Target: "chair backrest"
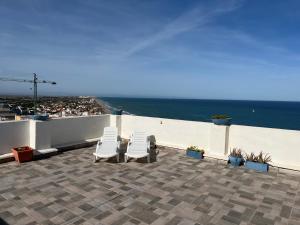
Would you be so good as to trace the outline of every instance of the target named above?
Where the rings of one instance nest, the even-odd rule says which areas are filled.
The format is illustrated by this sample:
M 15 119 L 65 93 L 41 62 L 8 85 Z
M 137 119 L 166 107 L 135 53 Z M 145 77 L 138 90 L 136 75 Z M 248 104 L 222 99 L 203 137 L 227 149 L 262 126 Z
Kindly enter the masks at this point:
M 118 131 L 116 127 L 106 127 L 105 126 L 104 131 L 102 138 L 102 142 L 117 142 L 118 135 Z
M 135 150 L 139 150 L 143 151 L 147 150 L 147 147 L 148 137 L 146 133 L 146 132 L 139 131 L 135 131 L 132 135 L 131 139 L 132 145 L 132 146 Z

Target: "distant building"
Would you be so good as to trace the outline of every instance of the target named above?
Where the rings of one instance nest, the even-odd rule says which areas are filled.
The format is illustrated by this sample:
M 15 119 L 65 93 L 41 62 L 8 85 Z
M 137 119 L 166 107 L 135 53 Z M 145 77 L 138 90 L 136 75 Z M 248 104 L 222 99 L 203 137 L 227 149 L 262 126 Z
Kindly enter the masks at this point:
M 84 112 L 83 111 L 82 116 L 88 116 L 89 114 L 89 112 Z
M 23 120 L 27 120 L 31 119 L 30 115 L 15 115 L 15 120 L 18 121 Z
M 0 121 L 11 120 L 15 120 L 15 113 L 11 112 L 10 111 L 8 108 L 0 108 Z

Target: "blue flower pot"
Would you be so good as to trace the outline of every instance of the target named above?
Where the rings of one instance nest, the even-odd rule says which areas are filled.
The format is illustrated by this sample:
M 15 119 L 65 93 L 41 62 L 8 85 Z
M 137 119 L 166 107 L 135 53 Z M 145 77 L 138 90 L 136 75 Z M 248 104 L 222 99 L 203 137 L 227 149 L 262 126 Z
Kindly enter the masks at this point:
M 230 156 L 229 157 L 229 162 L 231 165 L 237 167 L 235 166 L 240 166 L 242 164 L 243 158 L 236 157 Z
M 261 172 L 268 172 L 269 169 L 269 165 L 267 164 L 255 162 L 247 161 L 245 162 L 245 166 L 247 169 L 251 169 Z
M 228 126 L 231 125 L 231 118 L 227 118 L 223 119 L 212 119 L 212 122 L 216 125 L 224 125 Z
M 190 150 L 187 150 L 186 153 L 187 156 L 190 157 L 197 159 L 203 159 L 203 154 L 199 152 Z

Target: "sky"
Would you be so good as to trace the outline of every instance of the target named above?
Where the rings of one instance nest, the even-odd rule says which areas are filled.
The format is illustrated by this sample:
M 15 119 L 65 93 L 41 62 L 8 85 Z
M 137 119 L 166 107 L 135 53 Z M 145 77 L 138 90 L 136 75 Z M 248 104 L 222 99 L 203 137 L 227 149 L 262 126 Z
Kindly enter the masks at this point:
M 300 101 L 300 0 L 209 0 L 205 1 L 197 0 L 81 0 L 0 0 L 0 77 L 22 78 L 30 79 L 35 71 L 40 79 L 56 81 L 56 86 L 44 84 L 39 85 L 39 95 L 81 95 L 139 97 L 216 99 L 238 99 Z M 32 94 L 30 83 L 0 82 L 0 94 Z

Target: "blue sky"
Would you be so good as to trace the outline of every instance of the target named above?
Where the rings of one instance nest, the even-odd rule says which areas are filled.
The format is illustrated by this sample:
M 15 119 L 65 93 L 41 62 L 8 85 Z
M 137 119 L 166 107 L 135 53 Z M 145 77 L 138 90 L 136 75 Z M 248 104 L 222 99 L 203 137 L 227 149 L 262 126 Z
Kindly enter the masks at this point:
M 166 97 L 219 99 L 291 100 L 300 101 L 299 87 L 300 81 L 300 0 L 217 0 L 201 1 L 161 0 L 155 1 L 129 0 L 111 1 L 91 0 L 12 0 L 0 0 L 0 76 L 23 78 L 30 78 L 33 72 L 40 74 L 40 78 L 57 81 L 57 86 L 40 85 L 39 94 L 62 95 L 133 96 L 144 97 Z M 0 94 L 31 94 L 30 84 L 0 82 Z

